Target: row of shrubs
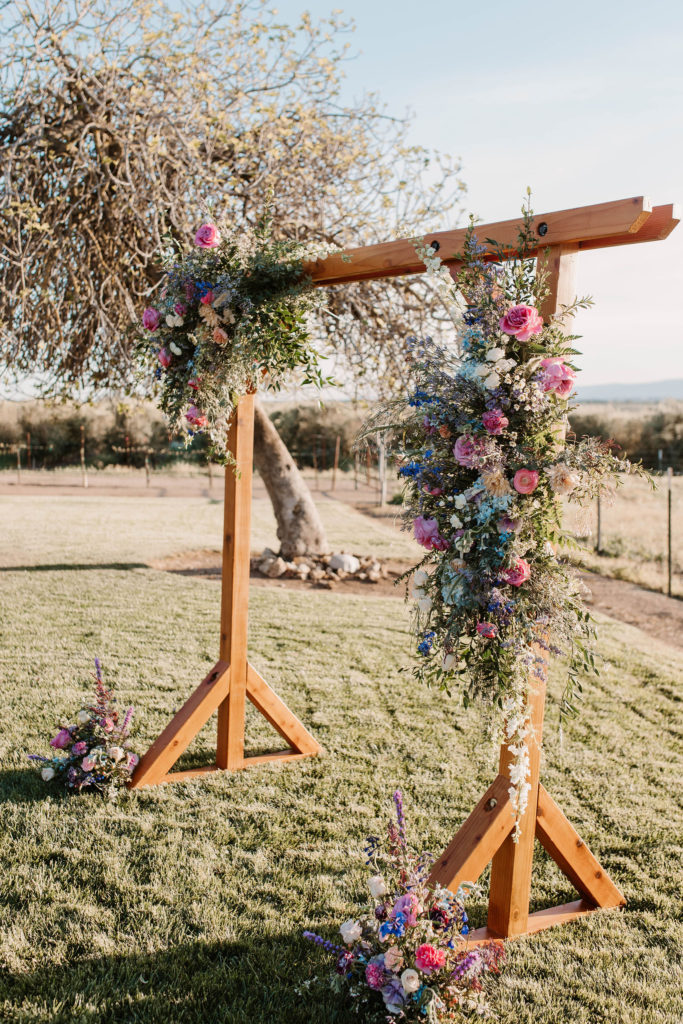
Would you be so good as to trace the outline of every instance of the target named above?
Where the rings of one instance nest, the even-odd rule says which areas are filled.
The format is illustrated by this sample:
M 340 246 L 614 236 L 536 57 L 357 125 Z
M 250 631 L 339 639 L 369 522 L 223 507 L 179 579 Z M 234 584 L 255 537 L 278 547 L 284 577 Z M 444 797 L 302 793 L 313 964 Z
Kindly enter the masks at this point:
M 171 438 L 163 417 L 152 403 L 103 401 L 84 406 L 59 405 L 36 401 L 0 404 L 0 467 L 7 468 L 17 465 L 13 446 L 22 445 L 22 464 L 26 466 L 30 434 L 31 464 L 43 469 L 79 464 L 82 435 L 86 462 L 90 466 L 124 465 L 143 466 L 147 457 L 152 467 L 162 467 L 182 457 L 202 464 L 207 458 L 205 437 L 198 435 L 188 450 L 180 440 Z M 570 425 L 578 437 L 588 434 L 615 440 L 628 456 L 653 470 L 671 465 L 677 473 L 683 470 L 683 403 L 668 402 L 659 406 L 599 405 L 580 407 L 571 414 Z M 353 464 L 353 443 L 368 408 L 340 402 L 322 406 L 312 403 L 268 406 L 271 418 L 298 464 L 326 470 L 333 466 L 337 437 L 340 441 L 340 468 L 347 468 Z
M 207 458 L 207 444 L 205 436 L 197 435 L 187 450 L 182 440 L 172 438 L 162 415 L 152 403 L 103 400 L 89 405 L 77 406 L 36 401 L 0 403 L 0 468 L 16 467 L 16 445 L 20 446 L 21 465 L 27 467 L 30 444 L 30 465 L 39 468 L 53 468 L 79 465 L 82 441 L 86 465 L 100 468 L 113 465 L 144 466 L 146 458 L 153 468 L 167 466 L 181 458 L 192 462 L 205 463 Z M 290 405 L 274 405 L 269 408 L 273 421 L 289 450 L 300 465 L 328 469 L 333 465 L 337 437 L 340 438 L 340 468 L 346 468 L 353 463 L 353 443 L 364 417 L 363 411 L 340 402 L 321 408 L 318 404 Z

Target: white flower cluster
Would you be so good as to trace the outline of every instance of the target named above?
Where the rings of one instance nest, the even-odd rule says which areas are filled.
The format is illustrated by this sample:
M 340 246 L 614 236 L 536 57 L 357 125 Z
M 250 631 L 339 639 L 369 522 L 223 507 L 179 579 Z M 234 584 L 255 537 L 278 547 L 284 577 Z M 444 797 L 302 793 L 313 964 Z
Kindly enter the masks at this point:
M 529 739 L 532 731 L 528 681 L 524 673 L 520 672 L 519 677 L 522 683 L 518 689 L 506 695 L 501 706 L 504 716 L 504 737 L 507 747 L 513 758 L 509 768 L 510 786 L 508 790 L 512 808 L 516 821 L 512 835 L 513 841 L 517 842 L 521 833 L 520 821 L 527 808 L 530 788 L 529 777 L 530 768 Z

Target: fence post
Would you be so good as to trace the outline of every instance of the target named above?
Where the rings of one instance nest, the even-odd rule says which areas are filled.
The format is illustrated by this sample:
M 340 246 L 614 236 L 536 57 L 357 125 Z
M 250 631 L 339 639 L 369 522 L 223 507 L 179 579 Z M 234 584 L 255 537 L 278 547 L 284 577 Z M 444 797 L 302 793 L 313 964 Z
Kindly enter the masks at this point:
M 18 485 L 21 485 L 21 467 L 20 446 L 18 442 L 16 447 L 17 465 L 17 481 Z
M 386 492 L 387 488 L 386 471 L 386 450 L 384 436 L 379 432 L 377 436 L 378 454 L 378 467 L 379 479 L 380 507 L 384 507 L 386 503 Z
M 32 456 L 31 447 L 31 434 L 29 430 L 26 435 L 27 443 L 27 469 L 31 469 Z
M 672 595 L 672 485 L 673 471 L 670 465 L 667 470 L 667 497 L 668 513 L 667 536 L 667 574 L 668 578 L 667 585 L 667 593 L 670 598 Z
M 88 481 L 85 460 L 85 438 L 84 425 L 81 423 L 80 432 L 80 461 L 82 476 L 82 485 L 84 488 L 88 488 Z
M 146 476 L 146 486 L 149 487 L 150 485 L 150 473 L 149 456 L 148 451 L 145 451 L 144 465 Z
M 340 435 L 336 436 L 333 470 L 331 490 L 334 491 L 336 486 L 336 479 L 339 462 L 340 452 L 340 441 L 341 443 Z
M 596 552 L 599 556 L 602 551 L 601 526 L 601 501 L 600 494 L 598 491 L 597 500 L 597 524 L 596 547 Z

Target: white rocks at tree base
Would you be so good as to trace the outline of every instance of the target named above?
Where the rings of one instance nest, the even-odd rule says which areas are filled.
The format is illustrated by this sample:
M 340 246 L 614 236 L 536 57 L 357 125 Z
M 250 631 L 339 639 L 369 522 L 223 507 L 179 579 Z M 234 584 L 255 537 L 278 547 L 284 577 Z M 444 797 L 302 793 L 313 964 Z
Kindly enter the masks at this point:
M 331 569 L 336 570 L 340 569 L 349 574 L 355 574 L 360 568 L 360 561 L 356 556 L 348 554 L 341 553 L 332 555 L 329 561 L 329 565 Z
M 278 557 L 271 561 L 269 560 L 264 571 L 264 569 L 260 567 L 260 571 L 270 578 L 277 578 L 283 575 L 286 571 L 288 567 L 286 562 L 282 558 Z

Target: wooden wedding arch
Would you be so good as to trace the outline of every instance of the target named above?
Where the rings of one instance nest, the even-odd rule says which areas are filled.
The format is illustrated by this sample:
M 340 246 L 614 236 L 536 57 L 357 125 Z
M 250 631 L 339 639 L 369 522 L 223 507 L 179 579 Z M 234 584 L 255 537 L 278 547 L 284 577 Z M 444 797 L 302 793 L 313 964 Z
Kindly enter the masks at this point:
M 247 648 L 254 409 L 254 394 L 242 398 L 230 424 L 229 445 L 241 473 L 225 472 L 225 492 L 219 660 L 139 762 L 131 783 L 133 788 L 192 778 L 219 770 L 237 770 L 268 761 L 298 759 L 320 753 L 320 745 L 248 661 Z M 461 881 L 475 881 L 492 861 L 487 927 L 471 932 L 468 940 L 479 942 L 533 933 L 602 908 L 622 906 L 627 902 L 538 779 L 546 687 L 542 681 L 534 686 L 530 701 L 534 739 L 530 751 L 530 792 L 518 843 L 511 841 L 514 822 L 509 800 L 509 767 L 512 759 L 505 745 L 501 748 L 499 774 L 433 867 L 431 881 L 455 890 Z M 574 300 L 577 256 L 580 251 L 665 239 L 679 222 L 678 209 L 672 204 L 653 207 L 645 197 L 638 197 L 540 215 L 533 222 L 538 237 L 537 260 L 546 269 L 549 293 L 541 312 L 546 319 Z M 410 238 L 350 250 L 310 264 L 306 269 L 317 286 L 424 272 Z M 529 914 L 534 838 L 540 842 L 581 895 L 574 903 Z M 244 750 L 245 708 L 247 698 L 289 744 L 285 750 L 250 757 Z M 214 712 L 218 712 L 216 763 L 201 768 L 169 771 Z M 426 235 L 455 277 L 460 265 L 456 255 L 464 249 L 465 229 Z M 477 226 L 478 239 L 516 239 L 522 219 Z

